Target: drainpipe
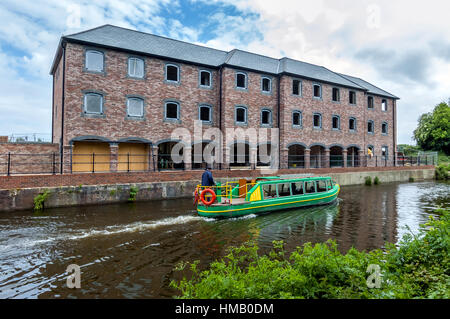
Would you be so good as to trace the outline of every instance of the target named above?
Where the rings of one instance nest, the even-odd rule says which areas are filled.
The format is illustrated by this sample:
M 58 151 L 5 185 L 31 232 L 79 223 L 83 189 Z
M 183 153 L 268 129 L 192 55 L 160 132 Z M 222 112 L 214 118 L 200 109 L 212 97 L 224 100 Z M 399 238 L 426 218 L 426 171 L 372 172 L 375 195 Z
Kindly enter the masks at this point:
M 393 101 L 392 113 L 393 117 L 393 148 L 394 162 L 394 166 L 396 166 L 397 159 L 396 156 L 397 152 L 396 147 L 396 101 L 394 98 Z M 387 102 L 387 99 L 386 100 Z
M 222 156 L 222 157 L 219 163 L 219 170 L 222 170 L 222 163 L 224 154 L 223 153 L 223 139 L 224 137 L 222 133 L 222 76 L 223 66 L 221 66 L 219 70 L 219 129 L 221 133 L 221 141 L 220 145 L 221 149 L 220 153 Z
M 64 103 L 65 99 L 65 82 L 66 60 L 66 50 L 65 45 L 66 45 L 63 41 L 62 45 L 63 55 L 62 53 L 63 64 L 62 85 L 62 103 L 61 110 L 62 114 L 61 119 L 61 128 L 60 149 L 60 174 L 63 174 L 63 163 L 64 157 L 63 153 L 64 149 L 63 150 L 64 138 L 64 117 L 65 113 L 64 109 L 65 105 Z
M 280 104 L 281 97 L 280 90 L 281 75 L 278 75 L 277 78 L 278 78 L 277 83 L 277 126 L 279 130 L 278 143 L 278 159 L 279 157 L 278 169 L 281 169 L 281 130 L 280 125 L 281 121 L 280 110 L 281 109 Z

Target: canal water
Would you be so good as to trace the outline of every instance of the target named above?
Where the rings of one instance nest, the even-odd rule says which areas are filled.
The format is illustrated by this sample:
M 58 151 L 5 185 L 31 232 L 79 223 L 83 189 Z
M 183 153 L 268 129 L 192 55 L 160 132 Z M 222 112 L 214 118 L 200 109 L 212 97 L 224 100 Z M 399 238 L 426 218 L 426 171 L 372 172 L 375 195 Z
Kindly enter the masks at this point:
M 343 187 L 336 205 L 288 211 L 233 219 L 215 220 L 196 216 L 191 199 L 156 201 L 143 203 L 50 209 L 38 214 L 31 211 L 0 213 L 0 298 L 170 298 L 177 293 L 169 287 L 170 280 L 178 276 L 173 269 L 178 262 L 200 260 L 203 267 L 212 261 L 223 256 L 230 245 L 239 245 L 250 240 L 255 240 L 264 252 L 272 247 L 272 240 L 284 240 L 289 252 L 306 242 L 323 242 L 329 239 L 335 239 L 343 253 L 353 246 L 360 250 L 370 250 L 383 247 L 385 242 L 397 242 L 402 235 L 410 231 L 417 232 L 419 224 L 424 223 L 437 206 L 450 206 L 450 183 L 427 182 Z M 81 289 L 69 289 L 66 285 L 67 276 L 66 269 L 71 263 L 81 266 Z

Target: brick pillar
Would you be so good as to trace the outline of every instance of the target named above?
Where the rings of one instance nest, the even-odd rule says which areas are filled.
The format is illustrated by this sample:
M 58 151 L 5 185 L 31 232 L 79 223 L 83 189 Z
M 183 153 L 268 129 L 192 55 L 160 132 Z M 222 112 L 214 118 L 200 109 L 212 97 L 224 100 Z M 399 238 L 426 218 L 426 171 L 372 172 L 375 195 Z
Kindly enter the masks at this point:
M 364 165 L 365 161 L 365 151 L 360 149 L 361 150 L 358 150 L 359 163 L 356 163 L 357 166 L 362 167 L 366 165 Z
M 71 144 L 72 145 L 67 145 L 63 146 L 63 164 L 62 171 L 64 174 L 68 174 L 72 173 L 72 159 L 73 145 Z
M 110 147 L 110 171 L 113 172 L 117 172 L 118 170 L 118 166 L 119 158 L 118 153 L 119 147 L 118 143 L 109 143 Z
M 185 170 L 192 170 L 192 147 L 190 146 L 185 146 L 183 152 L 183 156 L 184 166 Z
M 159 149 L 157 145 L 152 144 L 148 147 L 150 147 L 149 164 L 149 170 L 154 171 L 158 171 L 158 151 Z
M 325 167 L 327 168 L 331 167 L 330 154 L 330 149 L 326 148 L 328 149 L 325 149 L 325 159 L 324 164 L 325 162 Z
M 348 156 L 347 151 L 345 148 L 342 153 L 343 157 L 343 167 L 347 167 L 347 154 Z
M 305 169 L 309 169 L 310 167 L 310 151 L 311 153 L 310 149 L 305 149 L 304 152 L 304 157 Z
M 285 149 L 282 149 L 281 152 L 279 160 L 280 162 L 280 167 L 281 169 L 285 169 L 289 168 L 289 151 L 286 147 Z
M 229 147 L 224 147 L 223 150 L 222 165 L 222 169 L 229 169 L 230 167 L 230 160 L 231 148 Z
M 256 168 L 257 164 L 257 155 L 258 149 L 253 147 L 250 147 L 249 150 L 249 158 L 251 169 Z

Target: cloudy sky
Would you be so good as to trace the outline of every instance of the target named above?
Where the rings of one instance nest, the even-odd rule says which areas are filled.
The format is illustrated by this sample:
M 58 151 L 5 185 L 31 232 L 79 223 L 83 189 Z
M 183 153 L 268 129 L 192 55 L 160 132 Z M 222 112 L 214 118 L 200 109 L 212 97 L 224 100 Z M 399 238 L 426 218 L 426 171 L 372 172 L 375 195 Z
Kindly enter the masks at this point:
M 411 0 L 337 0 L 294 1 L 252 0 L 174 0 L 106 0 L 84 1 L 60 0 L 0 0 L 0 135 L 15 133 L 51 133 L 51 78 L 49 71 L 60 36 L 77 32 L 105 24 L 111 24 L 227 50 L 237 48 L 277 58 L 284 56 L 324 66 L 332 70 L 360 77 L 400 97 L 398 104 L 398 143 L 413 143 L 411 137 L 420 114 L 431 111 L 435 104 L 450 99 L 450 2 L 434 0 L 423 1 Z

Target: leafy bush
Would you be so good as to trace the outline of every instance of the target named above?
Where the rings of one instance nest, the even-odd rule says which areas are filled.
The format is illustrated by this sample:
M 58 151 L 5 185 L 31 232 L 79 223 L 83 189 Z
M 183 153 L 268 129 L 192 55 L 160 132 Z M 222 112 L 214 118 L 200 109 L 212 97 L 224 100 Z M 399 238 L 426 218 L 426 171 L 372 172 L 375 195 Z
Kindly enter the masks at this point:
M 40 211 L 44 209 L 44 204 L 45 202 L 48 198 L 50 194 L 50 192 L 46 189 L 45 188 L 44 192 L 39 194 L 35 197 L 34 198 L 34 210 L 36 211 Z
M 197 267 L 199 262 L 187 263 L 180 263 L 175 270 L 184 271 L 188 265 L 192 275 L 191 279 L 172 280 L 170 285 L 181 292 L 180 298 L 226 298 L 230 299 L 239 298 L 285 299 L 290 298 L 449 298 L 450 268 L 449 256 L 450 244 L 449 234 L 450 226 L 450 213 L 448 209 L 439 212 L 443 214 L 439 220 L 431 218 L 429 222 L 422 226 L 418 235 L 405 235 L 398 247 L 388 243 L 385 251 L 378 249 L 371 252 L 360 252 L 353 248 L 345 254 L 339 253 L 335 240 L 317 244 L 308 243 L 298 248 L 287 257 L 284 248 L 283 242 L 274 241 L 272 250 L 269 254 L 258 256 L 258 246 L 248 242 L 240 247 L 231 247 L 225 257 L 210 264 L 210 269 L 200 271 Z M 382 277 L 381 288 L 368 288 L 368 265 L 379 265 Z
M 128 201 L 131 202 L 137 201 L 136 200 L 137 194 L 139 190 L 136 186 L 131 186 L 130 188 L 130 192 Z
M 380 181 L 377 175 L 374 179 L 374 183 L 375 185 L 379 185 L 380 183 Z
M 440 164 L 442 165 L 437 166 L 435 172 L 435 178 L 438 180 L 446 180 L 450 179 L 449 170 L 450 172 L 450 165 L 446 165 Z
M 371 186 L 372 184 L 372 178 L 370 176 L 366 176 L 368 177 L 365 177 L 365 185 L 367 186 Z

